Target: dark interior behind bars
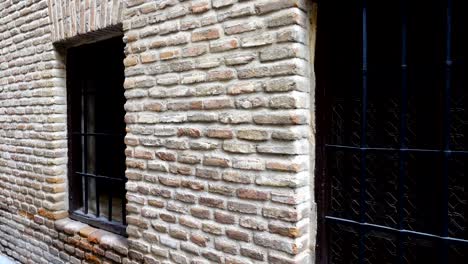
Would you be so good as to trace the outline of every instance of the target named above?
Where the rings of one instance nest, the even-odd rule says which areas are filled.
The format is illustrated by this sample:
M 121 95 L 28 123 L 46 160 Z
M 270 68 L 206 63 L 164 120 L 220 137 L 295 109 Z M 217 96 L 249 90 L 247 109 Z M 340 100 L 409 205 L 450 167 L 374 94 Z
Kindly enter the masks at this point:
M 346 1 L 329 0 L 319 1 L 316 68 L 317 80 L 317 129 L 318 133 L 317 198 L 319 205 L 318 263 L 468 263 L 468 70 L 468 35 L 467 2 L 460 0 L 420 1 L 395 1 L 385 4 L 381 1 Z
M 69 141 L 70 153 L 69 157 L 70 203 L 70 209 L 71 217 L 98 227 L 121 234 L 125 234 L 125 180 L 125 146 L 124 142 L 125 128 L 124 117 L 125 113 L 124 108 L 125 101 L 123 84 L 124 80 L 124 45 L 121 37 L 68 49 L 67 56 L 67 78 L 69 109 Z

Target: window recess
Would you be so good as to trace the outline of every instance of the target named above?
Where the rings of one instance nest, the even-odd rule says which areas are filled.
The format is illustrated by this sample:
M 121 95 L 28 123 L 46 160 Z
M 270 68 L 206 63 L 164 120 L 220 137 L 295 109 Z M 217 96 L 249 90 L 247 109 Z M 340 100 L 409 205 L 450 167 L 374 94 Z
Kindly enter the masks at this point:
M 69 160 L 69 181 L 70 217 L 96 227 L 120 234 L 125 234 L 125 208 L 126 204 L 125 193 L 125 149 L 124 138 L 125 134 L 124 109 L 125 100 L 123 84 L 124 80 L 124 46 L 121 36 L 91 44 L 75 47 L 68 49 L 67 56 L 68 119 Z

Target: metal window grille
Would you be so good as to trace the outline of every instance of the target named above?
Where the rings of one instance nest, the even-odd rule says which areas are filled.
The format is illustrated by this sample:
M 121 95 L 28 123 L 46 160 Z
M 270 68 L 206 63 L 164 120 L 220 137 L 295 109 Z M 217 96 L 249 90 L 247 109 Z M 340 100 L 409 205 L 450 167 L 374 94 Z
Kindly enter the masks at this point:
M 124 78 L 123 53 L 124 47 L 121 37 L 71 48 L 67 52 L 67 75 L 69 122 L 69 149 L 70 217 L 97 227 L 121 234 L 125 234 L 125 208 L 126 204 L 125 193 L 125 146 L 124 142 L 125 128 L 124 117 L 125 113 L 124 106 L 125 101 L 123 84 Z
M 317 74 L 317 126 L 318 136 L 316 185 L 319 214 L 318 263 L 468 263 L 468 47 L 466 37 L 468 32 L 467 3 L 461 0 L 440 0 L 423 2 L 403 0 L 385 4 L 381 1 L 348 1 L 326 0 L 318 3 L 318 26 L 316 68 Z

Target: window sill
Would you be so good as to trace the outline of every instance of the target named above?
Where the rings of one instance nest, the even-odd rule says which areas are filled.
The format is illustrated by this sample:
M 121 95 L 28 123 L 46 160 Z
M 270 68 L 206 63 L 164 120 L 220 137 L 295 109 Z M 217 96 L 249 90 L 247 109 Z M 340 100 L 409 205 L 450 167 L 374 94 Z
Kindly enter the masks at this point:
M 122 236 L 126 236 L 126 226 L 121 224 L 121 223 L 116 222 L 112 222 L 106 221 L 108 220 L 104 218 L 100 218 L 92 217 L 83 213 L 80 211 L 72 211 L 74 212 L 70 212 L 69 217 L 70 218 L 77 221 L 82 223 L 87 224 L 97 229 L 102 230 L 108 231 L 115 234 Z
M 99 245 L 102 249 L 110 249 L 124 256 L 128 256 L 128 241 L 126 237 L 122 236 L 103 230 L 92 227 L 84 223 L 79 222 L 69 218 L 65 218 L 60 220 L 55 221 L 55 228 L 57 231 L 65 233 L 69 235 L 78 235 L 83 238 L 87 240 L 91 244 L 95 244 Z

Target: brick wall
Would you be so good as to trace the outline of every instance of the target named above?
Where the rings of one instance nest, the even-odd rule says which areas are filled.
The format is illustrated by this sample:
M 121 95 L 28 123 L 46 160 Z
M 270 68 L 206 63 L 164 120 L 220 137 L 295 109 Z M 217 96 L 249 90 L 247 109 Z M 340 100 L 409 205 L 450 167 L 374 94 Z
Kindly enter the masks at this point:
M 225 263 L 308 263 L 312 261 L 315 232 L 315 215 L 313 197 L 313 101 L 310 57 L 309 8 L 304 0 L 136 0 L 118 1 L 0 0 L 0 251 L 24 263 Z M 122 23 L 126 45 L 125 74 L 127 135 L 125 140 L 127 160 L 128 239 L 95 229 L 67 218 L 67 187 L 66 180 L 67 148 L 64 51 L 57 52 L 52 43 L 74 45 L 115 34 L 115 27 Z

